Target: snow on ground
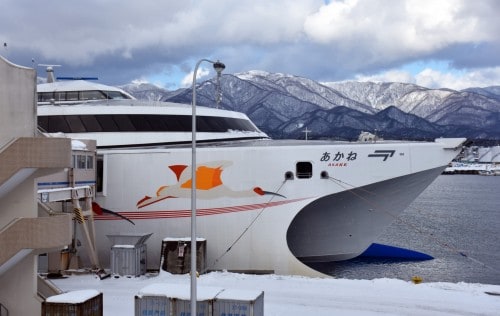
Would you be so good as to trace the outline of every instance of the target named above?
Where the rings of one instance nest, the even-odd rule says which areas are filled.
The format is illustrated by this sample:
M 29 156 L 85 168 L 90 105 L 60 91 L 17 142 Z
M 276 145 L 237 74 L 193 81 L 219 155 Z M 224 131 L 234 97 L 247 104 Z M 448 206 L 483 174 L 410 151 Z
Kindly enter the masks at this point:
M 197 282 L 198 287 L 211 286 L 229 289 L 264 291 L 264 312 L 266 316 L 297 316 L 312 315 L 316 316 L 347 315 L 500 315 L 500 287 L 499 285 L 492 285 L 461 283 L 427 283 L 415 284 L 410 281 L 405 281 L 392 279 L 354 280 L 327 278 L 312 278 L 296 276 L 262 275 L 253 275 L 223 272 L 213 272 L 198 277 Z M 64 279 L 51 280 L 54 284 L 64 291 L 94 289 L 103 293 L 104 307 L 104 316 L 134 316 L 134 297 L 143 288 L 153 283 L 183 284 L 190 285 L 190 275 L 173 275 L 165 272 L 159 275 L 152 276 L 109 278 L 101 280 L 92 274 L 74 275 Z M 499 295 L 489 295 L 484 292 L 493 292 Z

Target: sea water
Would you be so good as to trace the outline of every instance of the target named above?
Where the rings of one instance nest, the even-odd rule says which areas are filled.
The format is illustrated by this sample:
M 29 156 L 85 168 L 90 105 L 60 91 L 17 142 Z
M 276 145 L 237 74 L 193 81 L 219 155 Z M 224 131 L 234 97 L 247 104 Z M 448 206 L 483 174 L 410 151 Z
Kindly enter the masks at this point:
M 458 175 L 441 175 L 416 199 L 376 241 L 378 243 L 411 249 L 431 255 L 435 259 L 424 261 L 416 261 L 385 259 L 354 259 L 346 261 L 323 264 L 316 267 L 322 271 L 337 278 L 358 279 L 393 278 L 409 280 L 414 276 L 419 276 L 426 282 L 462 282 L 492 284 L 500 285 L 500 176 Z

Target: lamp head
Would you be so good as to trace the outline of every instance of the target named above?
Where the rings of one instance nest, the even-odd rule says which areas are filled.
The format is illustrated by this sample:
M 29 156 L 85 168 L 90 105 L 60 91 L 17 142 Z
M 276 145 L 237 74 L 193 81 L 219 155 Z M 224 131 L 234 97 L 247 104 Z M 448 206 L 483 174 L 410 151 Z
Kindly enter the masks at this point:
M 220 76 L 222 72 L 225 68 L 225 65 L 218 60 L 213 64 L 213 66 L 214 70 L 218 73 L 216 74 Z

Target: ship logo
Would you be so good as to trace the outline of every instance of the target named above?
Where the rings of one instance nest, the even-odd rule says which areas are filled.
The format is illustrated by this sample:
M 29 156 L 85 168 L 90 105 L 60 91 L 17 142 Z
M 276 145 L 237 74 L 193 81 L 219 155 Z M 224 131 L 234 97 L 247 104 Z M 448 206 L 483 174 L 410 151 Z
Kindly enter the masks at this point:
M 378 157 L 383 158 L 383 161 L 386 161 L 389 157 L 393 157 L 395 150 L 375 150 L 373 154 L 369 154 L 368 157 L 372 158 L 376 158 Z
M 287 198 L 280 194 L 274 192 L 266 191 L 259 187 L 254 187 L 247 190 L 239 191 L 233 190 L 224 184 L 221 177 L 223 170 L 233 164 L 229 161 L 219 161 L 196 166 L 196 187 L 197 197 L 201 199 L 212 199 L 228 197 L 233 198 L 254 197 L 268 195 L 277 196 Z M 191 172 L 187 165 L 168 165 L 169 169 L 176 175 L 177 183 L 170 185 L 165 185 L 158 188 L 154 197 L 146 196 L 138 201 L 136 207 L 140 208 L 171 198 L 190 198 L 192 185 Z

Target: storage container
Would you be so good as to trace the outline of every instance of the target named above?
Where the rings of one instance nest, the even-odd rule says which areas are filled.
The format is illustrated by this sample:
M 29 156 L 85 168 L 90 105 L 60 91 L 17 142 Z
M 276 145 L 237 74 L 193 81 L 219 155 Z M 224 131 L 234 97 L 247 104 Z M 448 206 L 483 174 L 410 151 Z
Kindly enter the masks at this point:
M 191 238 L 173 238 L 169 237 L 164 239 L 163 238 L 161 251 L 162 257 L 161 261 L 162 263 L 161 268 L 165 271 L 175 274 L 183 274 L 190 273 L 191 267 Z M 196 245 L 197 250 L 196 254 L 197 258 L 197 265 L 196 270 L 200 273 L 204 273 L 206 266 L 206 239 L 202 238 L 197 238 Z
M 172 316 L 172 304 L 171 299 L 165 296 L 154 296 L 145 295 L 141 296 L 135 296 L 135 316 L 149 316 L 153 315 L 158 316 Z
M 49 297 L 42 304 L 42 316 L 103 316 L 103 294 L 96 290 L 80 290 L 78 291 L 73 291 Z
M 153 233 L 137 233 L 135 234 L 114 234 L 106 235 L 111 242 L 112 245 L 131 245 L 138 246 L 144 244 L 147 240 L 152 234 Z
M 107 235 L 113 245 L 111 248 L 110 257 L 110 269 L 111 274 L 123 276 L 139 276 L 145 274 L 147 270 L 147 246 L 145 242 L 153 233 L 149 233 L 147 234 L 138 234 L 116 235 Z
M 110 264 L 111 274 L 123 276 L 138 276 L 142 275 L 146 273 L 147 266 L 146 249 L 146 245 L 144 244 L 139 246 L 127 245 L 116 245 L 112 247 L 111 252 Z
M 260 291 L 230 289 L 226 289 L 218 294 L 213 302 L 213 316 L 264 316 L 264 292 Z
M 183 284 L 169 284 L 159 283 L 157 284 L 152 284 L 140 290 L 135 297 L 135 316 L 155 315 L 174 316 L 191 316 L 190 286 Z M 212 315 L 213 306 L 213 302 L 218 293 L 223 292 L 223 288 L 197 286 L 197 316 L 208 316 Z

